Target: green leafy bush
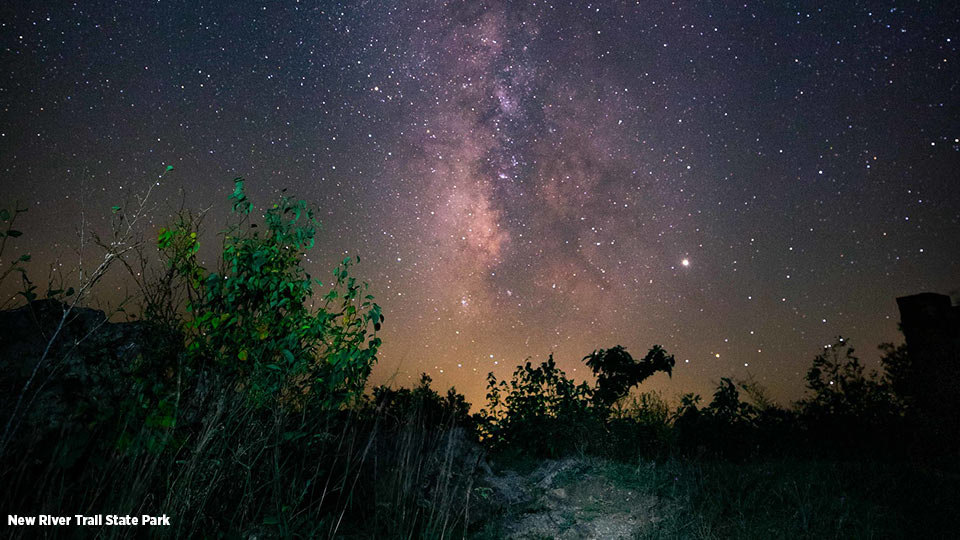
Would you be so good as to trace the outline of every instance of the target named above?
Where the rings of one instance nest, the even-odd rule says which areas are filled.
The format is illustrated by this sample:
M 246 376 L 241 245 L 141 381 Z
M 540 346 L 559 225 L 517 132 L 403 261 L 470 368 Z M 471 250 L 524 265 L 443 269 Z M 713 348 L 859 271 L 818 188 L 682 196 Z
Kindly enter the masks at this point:
M 265 213 L 262 232 L 250 219 L 252 205 L 245 195 L 243 179 L 237 179 L 232 199 L 234 212 L 240 216 L 240 222 L 226 233 L 220 272 L 209 271 L 199 265 L 196 257 L 199 247 L 197 233 L 182 220 L 176 227 L 159 231 L 157 245 L 171 266 L 196 292 L 186 307 L 192 317 L 186 325 L 189 365 L 211 361 L 236 378 L 254 403 L 262 406 L 280 401 L 299 408 L 318 399 L 325 409 L 338 409 L 362 392 L 381 342 L 375 334 L 383 320 L 380 308 L 366 292 L 369 286 L 348 275 L 352 260 L 346 257 L 334 271 L 334 284 L 315 310 L 308 305 L 315 285 L 323 286 L 302 268 L 303 255 L 313 247 L 318 224 L 313 210 L 304 202 L 284 196 Z

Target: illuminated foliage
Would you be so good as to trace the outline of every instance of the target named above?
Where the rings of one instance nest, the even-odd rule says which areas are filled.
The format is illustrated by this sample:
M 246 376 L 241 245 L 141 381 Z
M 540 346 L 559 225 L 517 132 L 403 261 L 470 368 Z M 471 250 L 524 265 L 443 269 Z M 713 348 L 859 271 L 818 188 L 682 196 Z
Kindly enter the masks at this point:
M 243 180 L 237 178 L 232 198 L 234 212 L 240 216 L 240 222 L 226 233 L 220 272 L 208 271 L 197 262 L 199 244 L 196 233 L 180 221 L 174 229 L 160 229 L 157 245 L 171 266 L 198 292 L 186 307 L 192 316 L 188 323 L 187 351 L 192 364 L 209 360 L 237 377 L 238 386 L 245 388 L 254 402 L 262 405 L 277 400 L 300 406 L 318 398 L 325 408 L 337 408 L 362 392 L 381 342 L 375 335 L 383 320 L 380 308 L 366 292 L 369 286 L 348 275 L 352 260 L 348 257 L 334 270 L 332 287 L 315 309 L 308 306 L 315 285 L 323 286 L 301 267 L 306 252 L 313 248 L 318 224 L 313 210 L 303 201 L 284 196 L 265 213 L 263 230 L 249 220 L 254 205 L 245 196 Z

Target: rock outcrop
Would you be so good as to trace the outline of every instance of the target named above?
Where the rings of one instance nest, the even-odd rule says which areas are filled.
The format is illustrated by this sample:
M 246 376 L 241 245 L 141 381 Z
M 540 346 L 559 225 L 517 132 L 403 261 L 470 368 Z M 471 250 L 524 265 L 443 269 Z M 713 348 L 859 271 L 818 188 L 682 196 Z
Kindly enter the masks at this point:
M 138 360 L 151 338 L 149 326 L 142 322 L 110 323 L 103 311 L 80 307 L 69 309 L 67 305 L 54 300 L 39 300 L 12 310 L 0 312 L 0 415 L 4 425 L 13 413 L 17 402 L 22 396 L 20 409 L 17 414 L 17 439 L 23 444 L 44 446 L 52 438 L 71 436 L 83 437 L 83 432 L 91 432 L 99 420 L 105 420 L 120 402 L 129 396 L 130 376 L 137 368 Z M 36 374 L 25 392 L 26 384 L 36 369 Z

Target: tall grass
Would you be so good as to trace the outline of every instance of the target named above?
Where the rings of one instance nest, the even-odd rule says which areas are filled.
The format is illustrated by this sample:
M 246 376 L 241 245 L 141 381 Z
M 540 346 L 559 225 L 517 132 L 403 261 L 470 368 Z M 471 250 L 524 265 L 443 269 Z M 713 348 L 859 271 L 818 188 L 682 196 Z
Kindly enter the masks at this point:
M 871 460 L 849 461 L 767 459 L 754 462 L 737 464 L 721 461 L 670 460 L 659 464 L 647 462 L 637 467 L 614 466 L 605 473 L 622 484 L 658 495 L 667 505 L 674 505 L 675 511 L 663 513 L 664 519 L 645 528 L 637 537 L 653 539 L 774 538 L 947 538 L 956 530 L 950 515 L 960 502 L 960 490 L 955 486 L 960 477 L 955 464 L 949 473 L 934 472 L 922 464 L 890 463 Z
M 232 380 L 218 379 L 181 386 L 175 398 L 182 423 L 165 429 L 145 424 L 136 414 L 109 423 L 81 425 L 68 418 L 50 421 L 49 409 L 40 408 L 0 462 L 0 505 L 7 513 L 25 515 L 168 514 L 173 526 L 152 529 L 150 534 L 159 537 L 235 536 L 280 537 L 446 538 L 464 536 L 470 521 L 469 503 L 481 450 L 451 413 L 427 404 L 428 395 L 414 395 L 404 402 L 367 399 L 348 409 L 324 413 L 253 407 Z M 142 535 L 138 528 L 106 527 L 96 532 L 106 538 L 123 538 Z M 43 530 L 44 535 L 55 537 L 88 536 L 91 530 L 73 526 Z M 37 529 L 17 528 L 8 531 L 12 538 L 34 538 Z

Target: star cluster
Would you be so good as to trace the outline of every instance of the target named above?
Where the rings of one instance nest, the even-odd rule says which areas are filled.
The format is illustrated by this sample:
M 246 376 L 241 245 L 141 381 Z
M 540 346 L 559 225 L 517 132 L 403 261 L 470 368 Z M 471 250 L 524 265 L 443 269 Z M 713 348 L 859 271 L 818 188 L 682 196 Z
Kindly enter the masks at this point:
M 166 222 L 180 203 L 211 209 L 208 227 L 224 224 L 232 177 L 245 176 L 253 199 L 266 205 L 282 187 L 320 207 L 324 229 L 306 265 L 315 276 L 325 275 L 344 254 L 361 256 L 356 272 L 368 280 L 387 317 L 376 380 L 408 385 L 423 371 L 480 403 L 488 370 L 504 376 L 526 358 L 545 359 L 551 352 L 570 375 L 586 375 L 578 359 L 595 349 L 622 344 L 637 356 L 659 343 L 679 360 L 674 377 L 650 381 L 669 397 L 689 390 L 708 395 L 719 376 L 754 377 L 782 401 L 799 397 L 805 369 L 820 348 L 841 333 L 859 346 L 868 365 L 875 365 L 874 345 L 898 340 L 895 296 L 925 291 L 957 292 L 960 269 L 960 189 L 960 108 L 957 101 L 959 13 L 950 3 L 843 2 L 806 9 L 780 3 L 676 2 L 465 2 L 408 0 L 375 2 L 88 3 L 6 5 L 0 18 L 0 200 L 30 204 L 22 228 L 35 238 L 34 263 L 69 265 L 81 212 L 89 218 L 143 189 L 168 164 L 176 168 L 157 190 L 162 201 L 151 226 Z

